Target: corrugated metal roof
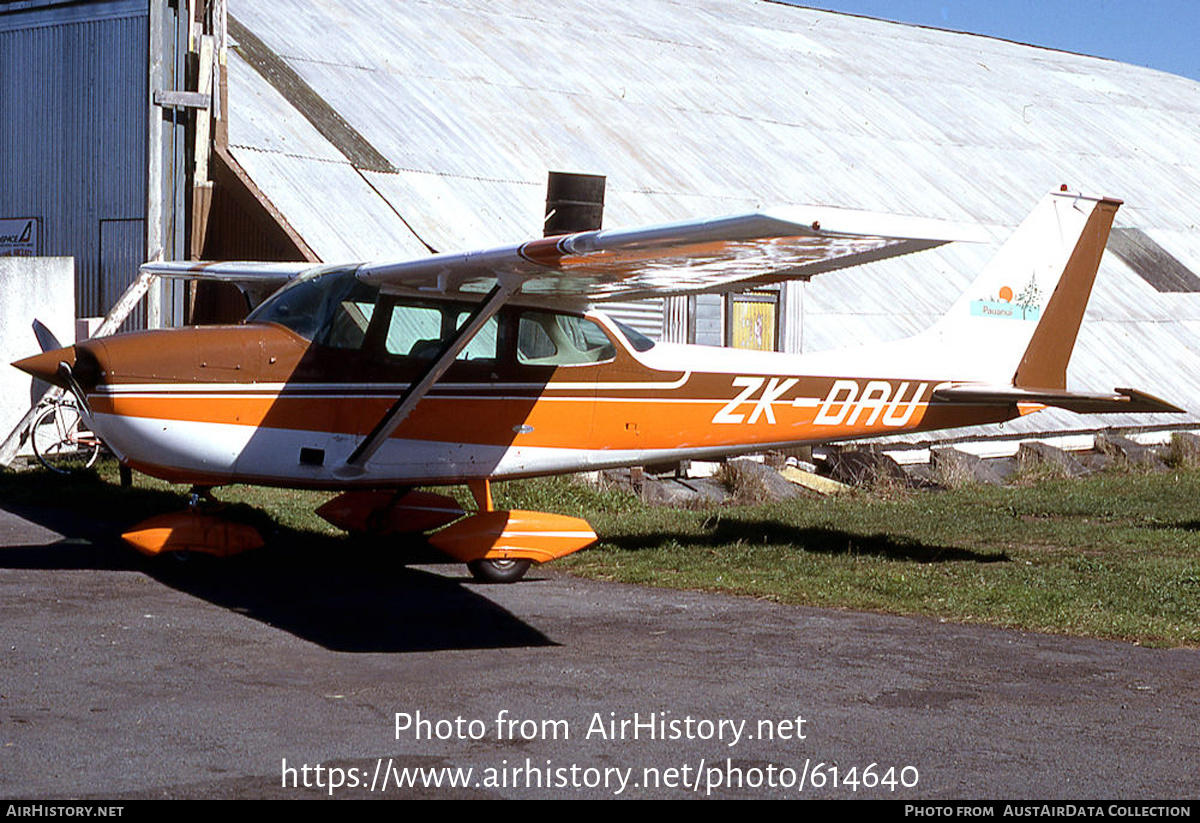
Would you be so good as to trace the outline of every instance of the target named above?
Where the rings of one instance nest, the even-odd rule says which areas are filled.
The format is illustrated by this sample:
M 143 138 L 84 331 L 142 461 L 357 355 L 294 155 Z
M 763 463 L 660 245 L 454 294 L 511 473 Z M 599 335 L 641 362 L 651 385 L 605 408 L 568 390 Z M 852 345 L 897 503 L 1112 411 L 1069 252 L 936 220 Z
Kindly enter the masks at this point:
M 759 205 L 813 203 L 980 222 L 1000 241 L 1046 191 L 1060 185 L 1125 199 L 1117 224 L 1141 230 L 1192 272 L 1200 273 L 1200 83 L 1148 69 L 993 39 L 751 0 L 642 0 L 635 9 L 615 0 L 574 3 L 511 0 L 311 3 L 300 0 L 230 0 L 230 12 L 397 169 L 394 173 L 357 169 L 234 51 L 230 54 L 230 148 L 269 198 L 324 259 L 399 257 L 492 245 L 538 235 L 548 169 L 604 174 L 608 179 L 606 225 L 627 225 L 731 212 Z M 1072 387 L 1138 386 L 1189 407 L 1194 424 L 1200 411 L 1200 295 L 1158 293 L 1114 254 L 1106 254 L 1071 367 Z M 994 249 L 949 247 L 816 279 L 804 288 L 804 350 L 903 337 L 929 324 L 974 277 Z M 1164 416 L 1082 418 L 1066 413 L 1043 413 L 1006 425 L 1004 431 L 1164 423 Z

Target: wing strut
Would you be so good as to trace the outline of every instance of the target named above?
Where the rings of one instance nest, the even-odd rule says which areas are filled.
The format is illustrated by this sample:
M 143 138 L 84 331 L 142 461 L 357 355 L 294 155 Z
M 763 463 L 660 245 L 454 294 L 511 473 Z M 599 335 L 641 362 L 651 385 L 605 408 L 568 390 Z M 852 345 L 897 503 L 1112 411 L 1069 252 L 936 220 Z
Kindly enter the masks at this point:
M 521 286 L 518 278 L 507 278 L 498 282 L 478 305 L 459 329 L 445 341 L 439 353 L 429 364 L 424 371 L 401 395 L 364 440 L 347 459 L 340 473 L 353 474 L 361 472 L 364 465 L 419 403 L 433 386 L 454 362 L 456 358 L 490 319 L 494 317 L 507 300 Z

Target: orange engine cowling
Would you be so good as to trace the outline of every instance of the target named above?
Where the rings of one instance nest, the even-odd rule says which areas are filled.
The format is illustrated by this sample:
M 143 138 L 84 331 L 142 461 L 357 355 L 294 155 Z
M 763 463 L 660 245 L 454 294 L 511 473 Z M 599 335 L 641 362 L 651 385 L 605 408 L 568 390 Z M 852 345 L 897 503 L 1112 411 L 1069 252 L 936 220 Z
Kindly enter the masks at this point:
M 527 559 L 540 564 L 584 548 L 598 538 L 587 521 L 575 517 L 521 510 L 485 511 L 470 516 L 429 537 L 431 545 L 462 561 L 512 559 Z

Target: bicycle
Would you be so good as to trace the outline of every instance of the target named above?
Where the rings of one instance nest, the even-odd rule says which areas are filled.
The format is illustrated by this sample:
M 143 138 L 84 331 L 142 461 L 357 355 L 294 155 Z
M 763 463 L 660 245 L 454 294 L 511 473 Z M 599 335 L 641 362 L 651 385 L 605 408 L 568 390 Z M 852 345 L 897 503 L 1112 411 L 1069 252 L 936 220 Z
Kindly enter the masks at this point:
M 86 418 L 73 398 L 65 396 L 42 400 L 43 408 L 36 416 L 30 430 L 30 438 L 33 451 L 39 462 L 50 471 L 61 474 L 67 474 L 89 468 L 96 462 L 102 447 L 101 439 L 87 426 Z

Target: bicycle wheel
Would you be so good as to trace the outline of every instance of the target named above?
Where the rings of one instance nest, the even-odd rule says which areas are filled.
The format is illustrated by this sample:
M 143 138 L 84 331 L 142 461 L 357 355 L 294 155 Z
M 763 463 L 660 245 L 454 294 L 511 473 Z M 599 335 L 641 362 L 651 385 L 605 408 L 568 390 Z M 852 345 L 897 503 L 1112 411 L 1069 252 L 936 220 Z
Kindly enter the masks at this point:
M 57 473 L 65 474 L 91 467 L 97 459 L 100 449 L 100 439 L 87 428 L 78 409 L 68 404 L 49 405 L 36 417 L 31 430 L 31 441 L 33 450 L 40 463 L 48 469 Z

